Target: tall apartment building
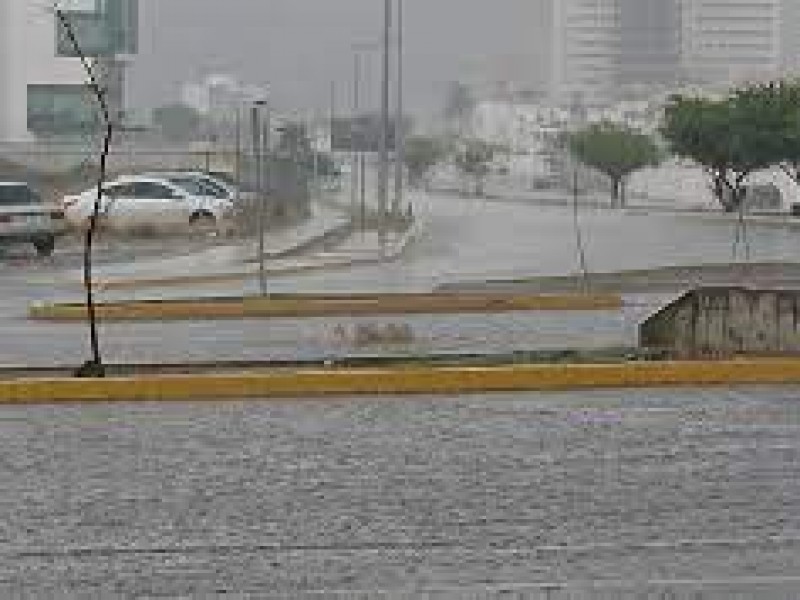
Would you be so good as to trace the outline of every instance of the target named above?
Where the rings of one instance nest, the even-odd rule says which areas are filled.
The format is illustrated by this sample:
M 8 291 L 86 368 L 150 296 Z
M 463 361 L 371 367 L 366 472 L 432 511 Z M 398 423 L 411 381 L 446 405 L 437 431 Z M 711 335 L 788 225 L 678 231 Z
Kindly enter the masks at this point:
M 781 6 L 782 42 L 782 70 L 785 75 L 797 76 L 800 75 L 800 0 L 785 0 Z
M 548 17 L 552 28 L 552 43 L 551 90 L 555 100 L 561 104 L 579 103 L 585 105 L 603 104 L 614 91 L 617 81 L 620 46 L 618 0 L 550 0 Z
M 679 0 L 618 0 L 620 45 L 618 82 L 623 86 L 653 86 L 670 85 L 674 83 L 680 70 L 681 56 L 681 12 Z
M 86 75 L 64 30 L 49 3 L 29 0 L 0 0 L 0 142 L 30 141 L 42 137 L 83 135 L 95 128 L 97 121 L 97 109 L 86 83 Z M 121 112 L 124 81 L 124 67 L 118 57 L 136 52 L 138 0 L 62 0 L 59 4 L 72 24 L 83 50 L 95 65 L 109 91 L 112 107 L 117 116 Z
M 668 88 L 682 82 L 712 84 L 768 79 L 800 70 L 800 0 L 547 0 L 549 11 L 547 18 L 551 27 L 551 95 L 562 106 L 579 98 L 588 106 L 606 104 L 634 91 Z
M 783 62 L 783 38 L 793 33 L 783 29 L 782 16 L 784 3 L 788 6 L 797 0 L 682 0 L 682 31 L 681 64 L 684 77 L 690 81 L 700 83 L 724 83 L 775 78 L 781 74 Z

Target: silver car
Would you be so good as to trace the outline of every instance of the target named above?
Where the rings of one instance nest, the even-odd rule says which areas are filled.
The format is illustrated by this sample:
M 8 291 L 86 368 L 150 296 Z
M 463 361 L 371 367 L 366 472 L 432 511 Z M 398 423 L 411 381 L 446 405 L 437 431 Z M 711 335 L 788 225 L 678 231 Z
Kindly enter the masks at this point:
M 53 253 L 57 236 L 65 231 L 64 212 L 55 206 L 45 204 L 37 193 L 27 183 L 17 182 L 0 182 L 0 243 L 29 243 L 33 245 L 40 256 L 49 256 Z

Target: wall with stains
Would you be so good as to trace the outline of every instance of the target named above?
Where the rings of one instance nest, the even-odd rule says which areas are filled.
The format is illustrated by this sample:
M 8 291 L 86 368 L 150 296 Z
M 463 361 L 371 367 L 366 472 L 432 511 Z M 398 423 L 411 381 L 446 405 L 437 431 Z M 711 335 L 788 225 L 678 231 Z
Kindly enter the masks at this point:
M 677 357 L 702 357 L 747 354 L 753 355 L 800 354 L 800 290 L 760 290 L 741 288 L 704 288 L 689 292 L 645 321 L 640 328 L 640 344 L 646 348 L 672 351 Z

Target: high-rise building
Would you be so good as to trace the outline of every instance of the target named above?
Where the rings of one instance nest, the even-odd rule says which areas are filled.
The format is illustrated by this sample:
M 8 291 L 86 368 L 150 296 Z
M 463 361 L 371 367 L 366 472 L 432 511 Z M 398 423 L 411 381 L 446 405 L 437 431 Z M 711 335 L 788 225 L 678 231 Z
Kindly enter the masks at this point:
M 605 103 L 614 92 L 618 80 L 620 43 L 619 34 L 619 15 L 618 0 L 551 0 L 549 17 L 552 24 L 552 54 L 551 91 L 556 101 L 562 104 L 578 104 L 589 106 Z
M 618 0 L 619 20 L 620 54 L 618 80 L 622 86 L 659 86 L 673 84 L 676 80 L 680 69 L 681 55 L 681 19 L 680 0 Z
M 568 105 L 577 101 L 586 106 L 606 104 L 637 91 L 659 90 L 683 82 L 713 85 L 774 78 L 782 74 L 800 72 L 800 0 L 547 0 L 551 29 L 551 95 L 559 104 Z
M 782 38 L 781 50 L 782 56 L 782 70 L 785 75 L 797 77 L 800 73 L 800 0 L 784 0 L 781 8 Z
M 683 75 L 690 81 L 700 83 L 730 83 L 775 78 L 782 72 L 783 50 L 782 38 L 785 33 L 782 27 L 782 4 L 789 4 L 791 0 L 682 0 L 682 35 L 681 58 Z
M 98 124 L 97 108 L 86 82 L 87 78 L 73 45 L 52 8 L 45 2 L 33 2 L 29 0 L 0 0 L 0 142 L 27 141 L 40 137 L 86 135 Z M 120 57 L 136 52 L 138 0 L 62 0 L 59 5 L 72 26 L 82 51 L 94 65 L 103 85 L 107 89 L 113 117 L 119 118 L 123 109 L 124 65 Z

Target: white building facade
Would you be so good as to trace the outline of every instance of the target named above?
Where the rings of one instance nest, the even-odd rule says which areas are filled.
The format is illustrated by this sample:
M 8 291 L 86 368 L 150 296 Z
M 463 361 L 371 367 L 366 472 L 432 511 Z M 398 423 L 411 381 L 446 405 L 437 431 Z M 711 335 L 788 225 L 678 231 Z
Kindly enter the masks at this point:
M 682 0 L 682 41 L 681 56 L 682 68 L 686 79 L 694 83 L 738 83 L 774 79 L 782 74 L 784 61 L 784 37 L 800 33 L 783 29 L 783 6 L 797 0 Z
M 28 126 L 28 101 L 29 89 L 36 90 L 31 86 L 47 87 L 84 85 L 85 75 L 78 59 L 56 56 L 56 24 L 54 12 L 46 9 L 46 3 L 32 2 L 28 0 L 1 0 L 0 5 L 0 91 L 0 141 L 27 141 L 33 138 Z
M 40 137 L 82 135 L 97 122 L 97 109 L 86 83 L 86 74 L 59 24 L 51 2 L 35 0 L 0 0 L 0 142 L 28 142 Z M 59 4 L 73 24 L 83 48 L 95 63 L 100 61 L 109 75 L 104 81 L 109 82 L 122 76 L 116 56 L 135 52 L 135 39 L 138 35 L 138 7 L 137 0 L 62 0 Z
M 565 107 L 577 102 L 590 109 L 606 106 L 638 91 L 641 96 L 670 89 L 682 84 L 725 85 L 773 79 L 782 75 L 797 74 L 800 69 L 800 0 L 548 0 L 548 20 L 551 24 L 551 67 L 550 90 L 553 101 Z
M 619 19 L 618 0 L 552 0 L 550 7 L 550 17 L 552 21 L 552 43 L 551 92 L 556 103 L 563 105 L 578 103 L 590 106 L 605 103 L 613 93 L 617 78 L 619 59 Z

